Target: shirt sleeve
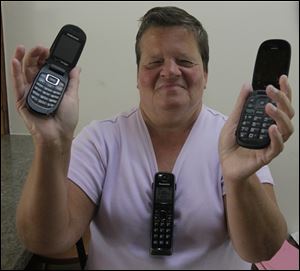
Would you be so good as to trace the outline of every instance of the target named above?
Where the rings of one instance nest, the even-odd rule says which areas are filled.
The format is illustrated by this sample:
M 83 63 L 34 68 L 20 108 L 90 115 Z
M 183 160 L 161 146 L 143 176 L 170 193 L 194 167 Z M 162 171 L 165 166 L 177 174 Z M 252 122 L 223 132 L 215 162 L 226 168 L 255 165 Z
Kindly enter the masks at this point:
M 83 130 L 73 141 L 71 151 L 71 155 L 68 174 L 68 178 L 82 189 L 93 202 L 94 202 L 97 206 L 100 200 L 105 176 L 105 169 L 106 167 L 101 152 L 101 139 L 95 129 L 90 125 L 83 129 Z

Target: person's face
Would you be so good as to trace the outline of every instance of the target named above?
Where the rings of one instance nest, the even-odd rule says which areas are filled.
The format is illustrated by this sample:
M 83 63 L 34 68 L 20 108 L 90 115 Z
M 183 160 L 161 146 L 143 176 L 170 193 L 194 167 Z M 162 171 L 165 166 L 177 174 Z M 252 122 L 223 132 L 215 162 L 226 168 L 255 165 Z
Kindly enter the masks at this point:
M 204 71 L 202 59 L 198 49 L 196 40 L 193 33 L 182 27 L 150 27 L 143 35 L 140 42 L 141 55 L 138 72 L 138 88 L 140 92 L 140 105 L 143 111 L 148 115 L 164 116 L 161 114 L 167 114 L 170 116 L 178 114 L 191 114 L 201 108 L 203 91 L 206 86 L 207 78 L 207 73 Z

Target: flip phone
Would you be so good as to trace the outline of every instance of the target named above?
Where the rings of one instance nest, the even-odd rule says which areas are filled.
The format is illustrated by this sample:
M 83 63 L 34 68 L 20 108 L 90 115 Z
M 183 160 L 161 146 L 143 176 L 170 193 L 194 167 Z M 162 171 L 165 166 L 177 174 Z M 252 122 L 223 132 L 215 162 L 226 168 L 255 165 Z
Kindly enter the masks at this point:
M 45 63 L 36 76 L 27 95 L 26 102 L 29 109 L 33 112 L 43 115 L 50 115 L 55 113 L 61 101 L 69 81 L 69 72 L 75 67 L 80 56 L 86 41 L 86 34 L 77 26 L 68 24 L 62 27 L 54 41 L 50 49 L 50 54 Z
M 270 143 L 270 139 L 268 133 L 268 129 L 274 122 L 265 112 L 265 104 L 270 103 L 277 105 L 266 95 L 266 87 L 271 84 L 276 88 L 279 89 L 279 79 L 282 74 L 288 75 L 289 71 L 291 54 L 291 46 L 286 40 L 274 39 L 263 41 L 258 50 L 252 80 L 253 93 L 250 95 L 245 103 L 236 132 L 236 139 L 238 144 L 243 147 L 253 149 L 259 149 L 267 147 Z
M 173 232 L 174 220 L 174 210 L 175 180 L 175 176 L 171 173 L 162 172 L 158 172 L 155 176 L 153 186 L 153 212 L 152 216 L 151 239 L 151 244 L 150 253 L 153 255 L 171 255 L 172 253 Z

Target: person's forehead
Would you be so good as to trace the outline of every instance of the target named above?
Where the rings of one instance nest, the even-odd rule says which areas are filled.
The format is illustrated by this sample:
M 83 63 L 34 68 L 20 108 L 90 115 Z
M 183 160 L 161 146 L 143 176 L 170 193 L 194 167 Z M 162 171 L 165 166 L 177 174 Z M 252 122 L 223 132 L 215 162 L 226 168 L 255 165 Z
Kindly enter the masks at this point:
M 177 48 L 186 51 L 198 51 L 198 47 L 197 42 L 195 36 L 193 32 L 181 26 L 173 26 L 171 27 L 152 27 L 146 30 L 144 34 L 141 39 L 140 47 L 142 51 L 152 51 L 152 52 L 161 48 L 172 50 Z

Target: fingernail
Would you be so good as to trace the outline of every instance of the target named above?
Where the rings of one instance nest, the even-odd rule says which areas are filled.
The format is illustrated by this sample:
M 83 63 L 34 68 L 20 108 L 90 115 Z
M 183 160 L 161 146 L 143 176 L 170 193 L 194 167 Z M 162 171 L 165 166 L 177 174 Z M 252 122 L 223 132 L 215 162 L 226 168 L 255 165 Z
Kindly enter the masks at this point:
M 244 83 L 242 86 L 242 88 L 252 90 L 252 87 L 250 83 Z
M 278 93 L 279 90 L 272 86 L 269 86 L 270 90 L 274 93 L 276 93 L 274 94 Z
M 271 103 L 271 108 L 273 112 L 276 112 L 277 111 L 277 107 L 275 106 Z

